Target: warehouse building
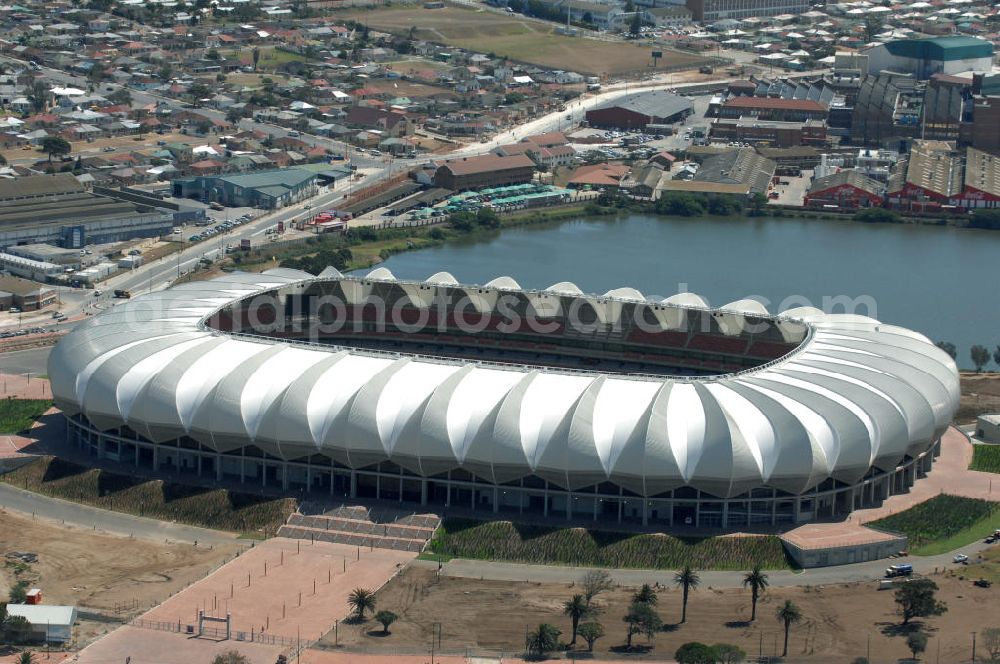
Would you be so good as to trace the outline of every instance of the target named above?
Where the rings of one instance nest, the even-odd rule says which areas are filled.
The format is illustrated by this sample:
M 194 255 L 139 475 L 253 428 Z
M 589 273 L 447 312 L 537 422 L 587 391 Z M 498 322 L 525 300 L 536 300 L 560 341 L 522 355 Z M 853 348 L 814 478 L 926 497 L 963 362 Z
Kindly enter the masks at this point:
M 54 303 L 57 299 L 56 290 L 32 281 L 15 277 L 0 277 L 0 309 L 5 310 L 15 307 L 23 311 L 35 311 Z
M 66 606 L 35 604 L 7 604 L 7 615 L 14 617 L 22 617 L 27 620 L 31 627 L 30 641 L 50 643 L 65 643 L 72 640 L 72 629 L 77 620 L 77 609 L 73 606 Z
M 731 119 L 755 119 L 759 121 L 796 122 L 802 123 L 811 120 L 825 120 L 828 115 L 828 107 L 820 101 L 805 99 L 793 99 L 762 97 L 735 96 L 726 100 L 719 109 L 719 117 Z
M 459 191 L 528 183 L 532 181 L 535 170 L 535 165 L 531 158 L 524 154 L 505 156 L 489 154 L 445 161 L 439 165 L 434 174 L 434 186 Z
M 883 71 L 890 71 L 911 74 L 921 80 L 929 79 L 934 73 L 954 74 L 972 71 L 989 72 L 992 68 L 993 46 L 991 42 L 970 36 L 948 36 L 925 39 L 909 39 L 892 41 L 872 47 L 862 52 L 869 57 L 869 74 L 876 74 Z
M 811 6 L 811 0 L 687 0 L 686 5 L 691 12 L 693 20 L 705 23 L 710 23 L 724 19 L 742 19 L 754 17 L 773 16 L 784 14 L 801 14 L 810 10 Z
M 879 206 L 883 201 L 885 184 L 852 170 L 844 170 L 815 180 L 810 187 L 805 197 L 805 205 L 816 207 L 831 205 L 841 208 L 850 209 Z
M 648 125 L 666 125 L 682 120 L 693 112 L 693 105 L 689 99 L 663 91 L 652 91 L 634 94 L 608 102 L 586 112 L 586 120 L 593 127 L 627 130 L 645 130 Z
M 118 242 L 136 238 L 155 237 L 171 233 L 173 216 L 162 210 L 87 192 L 82 185 L 71 173 L 39 175 L 0 181 L 0 249 L 22 244 L 46 243 L 77 249 L 89 244 Z
M 745 195 L 766 194 L 776 170 L 776 162 L 761 156 L 753 149 L 745 148 L 726 152 L 706 158 L 697 172 L 691 180 L 672 180 L 664 183 L 663 189 L 669 191 L 685 191 L 695 193 L 712 193 Z
M 178 179 L 172 182 L 173 197 L 190 198 L 207 202 L 216 202 L 229 207 L 251 207 L 263 209 L 279 209 L 311 197 L 317 193 L 317 173 L 304 168 L 288 168 L 242 174 L 202 176 Z

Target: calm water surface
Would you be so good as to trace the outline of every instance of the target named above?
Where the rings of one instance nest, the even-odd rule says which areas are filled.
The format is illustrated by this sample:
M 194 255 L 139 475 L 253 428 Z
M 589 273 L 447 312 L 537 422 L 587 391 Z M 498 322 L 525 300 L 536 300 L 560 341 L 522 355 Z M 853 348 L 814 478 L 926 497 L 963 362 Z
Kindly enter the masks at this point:
M 856 303 L 857 313 L 873 315 L 878 319 L 918 330 L 934 340 L 947 340 L 959 346 L 959 365 L 968 366 L 969 347 L 977 342 L 993 348 L 1000 343 L 1000 232 L 894 225 L 867 225 L 850 222 L 777 219 L 690 219 L 634 215 L 616 219 L 585 219 L 505 231 L 493 237 L 397 255 L 384 263 L 398 278 L 422 279 L 445 269 L 463 283 L 484 283 L 499 275 L 510 275 L 524 287 L 542 288 L 560 281 L 573 281 L 585 292 L 602 293 L 621 286 L 633 286 L 647 295 L 667 296 L 688 289 L 717 306 L 748 296 L 761 301 L 773 312 L 806 303 L 828 310 L 844 310 L 843 300 Z

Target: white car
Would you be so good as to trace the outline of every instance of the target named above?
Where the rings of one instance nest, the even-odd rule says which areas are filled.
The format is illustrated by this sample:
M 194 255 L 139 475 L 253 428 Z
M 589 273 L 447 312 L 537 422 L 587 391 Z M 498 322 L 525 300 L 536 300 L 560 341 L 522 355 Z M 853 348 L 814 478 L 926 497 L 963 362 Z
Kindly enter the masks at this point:
M 958 554 L 954 556 L 953 561 L 954 563 L 958 563 L 960 564 L 968 562 L 968 556 L 964 554 Z

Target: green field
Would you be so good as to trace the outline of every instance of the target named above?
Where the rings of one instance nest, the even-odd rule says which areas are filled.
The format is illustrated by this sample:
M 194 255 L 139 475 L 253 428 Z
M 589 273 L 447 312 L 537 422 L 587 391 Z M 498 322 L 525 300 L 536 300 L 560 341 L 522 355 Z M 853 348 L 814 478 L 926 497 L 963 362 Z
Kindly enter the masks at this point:
M 641 71 L 651 72 L 651 47 L 647 44 L 566 36 L 555 33 L 556 24 L 513 14 L 449 5 L 442 9 L 429 10 L 415 4 L 374 9 L 355 9 L 333 14 L 338 18 L 358 21 L 375 29 L 405 36 L 416 38 L 484 53 L 490 53 L 517 61 L 587 74 L 610 75 Z M 657 69 L 690 65 L 695 67 L 706 60 L 700 56 L 667 50 Z
M 273 534 L 295 508 L 295 500 L 290 498 L 274 498 L 235 493 L 226 490 L 165 483 L 159 480 L 147 480 L 90 468 L 53 457 L 43 457 L 13 471 L 0 476 L 0 481 L 37 493 L 112 510 L 161 520 L 174 521 L 210 528 L 250 534 Z
M 948 552 L 984 537 L 1000 526 L 1000 503 L 948 495 L 939 495 L 904 511 L 865 525 L 880 529 L 906 534 L 909 539 L 910 552 L 916 555 L 934 555 Z
M 430 544 L 428 552 L 444 560 L 455 557 L 474 559 L 544 564 L 652 569 L 677 569 L 687 564 L 699 569 L 748 569 L 758 563 L 769 569 L 782 569 L 790 566 L 779 538 L 771 536 L 680 538 L 662 534 L 642 534 L 596 531 L 579 528 L 560 528 L 514 524 L 508 521 L 485 522 L 462 519 L 445 519 Z
M 995 473 L 1000 473 L 1000 445 L 975 444 L 973 447 L 974 452 L 972 461 L 969 467 L 972 470 Z
M 0 434 L 15 434 L 29 429 L 34 422 L 52 406 L 52 400 L 5 399 L 0 401 Z

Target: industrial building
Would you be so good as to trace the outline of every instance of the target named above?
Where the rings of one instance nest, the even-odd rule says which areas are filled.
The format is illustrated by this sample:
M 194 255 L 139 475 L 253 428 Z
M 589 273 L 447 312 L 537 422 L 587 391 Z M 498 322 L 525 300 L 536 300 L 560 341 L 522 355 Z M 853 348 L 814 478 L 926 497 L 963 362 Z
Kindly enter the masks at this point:
M 15 307 L 25 312 L 38 310 L 56 302 L 57 294 L 55 289 L 22 278 L 5 276 L 0 278 L 0 309 L 5 310 Z
M 308 169 L 294 167 L 242 174 L 203 176 L 177 179 L 172 182 L 172 196 L 179 198 L 190 198 L 207 202 L 216 202 L 229 207 L 251 207 L 263 209 L 279 209 L 316 195 L 318 174 Z
M 811 0 L 687 0 L 686 5 L 692 14 L 692 19 L 699 22 L 711 23 L 724 19 L 742 19 L 754 17 L 775 16 L 783 14 L 800 14 L 811 10 Z
M 684 191 L 700 193 L 716 193 L 745 195 L 766 194 L 776 170 L 776 163 L 762 156 L 750 147 L 728 151 L 705 158 L 697 172 L 690 180 L 677 179 L 668 181 L 663 184 L 663 189 L 669 191 Z
M 935 73 L 955 74 L 973 71 L 980 72 L 991 72 L 994 47 L 991 42 L 971 36 L 946 36 L 923 39 L 902 39 L 879 44 L 862 51 L 868 58 L 870 75 L 886 71 L 910 74 L 921 80 L 927 80 Z
M 586 121 L 593 127 L 627 130 L 644 130 L 650 125 L 668 125 L 683 119 L 693 112 L 693 106 L 690 100 L 684 97 L 664 91 L 650 91 L 633 94 L 604 103 L 586 112 Z
M 230 274 L 136 297 L 74 329 L 57 343 L 47 362 L 53 397 L 68 422 L 68 440 L 99 458 L 220 482 L 239 482 L 308 494 L 463 507 L 483 512 L 739 530 L 754 524 L 795 523 L 840 516 L 904 491 L 928 471 L 959 402 L 959 378 L 955 362 L 923 335 L 863 316 L 831 314 L 807 306 L 772 315 L 757 301 L 741 300 L 713 309 L 691 292 L 654 300 L 629 287 L 590 296 L 568 281 L 529 291 L 507 276 L 479 285 L 462 285 L 444 271 L 421 281 L 399 281 L 384 267 L 354 278 L 327 267 L 320 277 L 290 269 Z M 142 325 L 127 322 L 141 312 Z
M 829 112 L 828 106 L 819 101 L 810 99 L 794 99 L 763 97 L 735 96 L 724 101 L 718 111 L 720 118 L 739 119 L 745 119 L 750 118 L 762 121 L 797 122 L 805 122 L 811 120 L 825 120 Z
M 535 162 L 525 154 L 519 154 L 507 156 L 488 154 L 444 161 L 439 164 L 433 176 L 433 184 L 438 187 L 455 191 L 463 191 L 528 183 L 532 181 L 535 171 Z
M 850 209 L 879 206 L 883 201 L 885 184 L 852 170 L 845 170 L 816 179 L 812 184 L 805 195 L 805 205 L 816 207 L 833 205 L 839 208 Z
M 46 243 L 77 249 L 89 244 L 118 242 L 136 238 L 157 237 L 170 233 L 173 226 L 173 216 L 163 210 L 88 192 L 72 174 L 63 174 L 29 176 L 8 180 L 0 180 L 0 249 L 20 244 Z

